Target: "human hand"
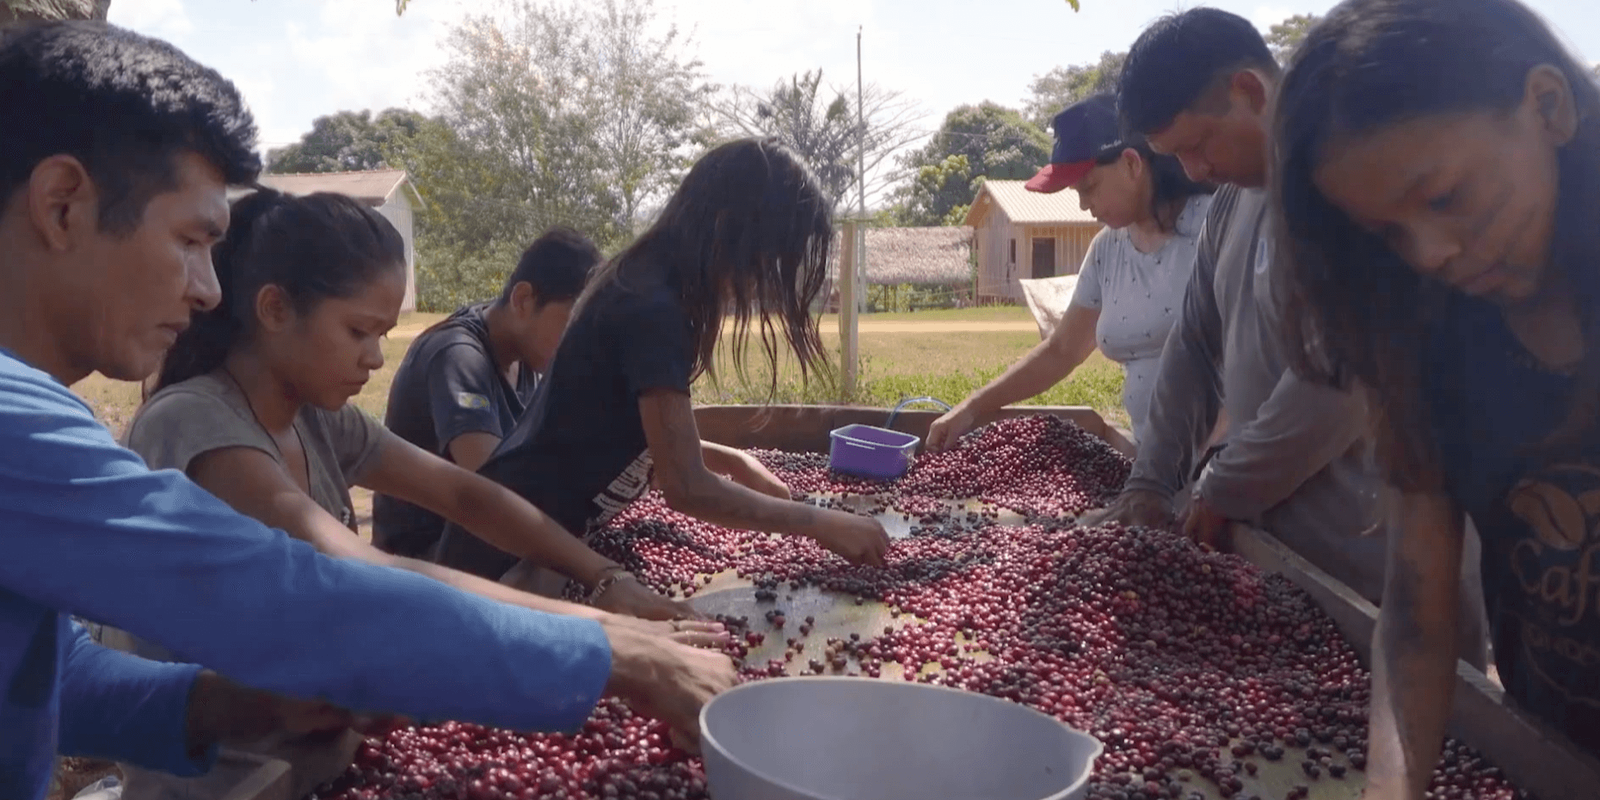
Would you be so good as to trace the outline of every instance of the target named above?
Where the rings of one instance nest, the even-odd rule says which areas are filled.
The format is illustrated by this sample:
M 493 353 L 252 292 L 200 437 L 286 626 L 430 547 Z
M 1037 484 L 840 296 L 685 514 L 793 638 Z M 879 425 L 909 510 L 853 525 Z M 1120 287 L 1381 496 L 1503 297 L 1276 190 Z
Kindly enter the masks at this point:
M 961 403 L 935 420 L 931 425 L 925 441 L 925 449 L 930 452 L 939 452 L 954 446 L 958 439 L 976 427 L 977 415 L 967 407 L 965 403 Z
M 735 468 L 729 476 L 735 483 L 765 495 L 784 500 L 792 500 L 792 494 L 787 485 L 753 456 L 740 452 Z
M 881 567 L 890 544 L 889 536 L 880 522 L 873 518 L 842 511 L 828 511 L 818 525 L 818 529 L 811 537 L 825 548 L 839 555 L 851 563 Z
M 1133 489 L 1122 492 L 1113 503 L 1104 508 L 1085 512 L 1077 518 L 1077 523 L 1086 527 L 1094 527 L 1112 524 L 1118 524 L 1129 527 L 1165 527 L 1173 522 L 1172 504 L 1169 499 L 1156 492 L 1145 490 Z
M 1194 494 L 1181 520 L 1181 529 L 1183 534 L 1205 549 L 1216 550 L 1221 548 L 1222 540 L 1230 521 L 1206 503 L 1199 494 Z
M 663 621 L 654 621 L 622 616 L 613 617 L 612 624 L 629 627 L 644 633 L 664 637 L 681 644 L 699 647 L 717 648 L 731 640 L 731 634 L 722 623 L 701 619 L 686 619 Z
M 732 660 L 724 654 L 681 644 L 627 627 L 605 625 L 612 652 L 612 670 L 606 693 L 623 699 L 639 713 L 662 720 L 678 735 L 673 739 L 692 752 L 696 749 L 699 737 L 698 718 L 701 708 L 715 695 L 735 685 L 738 675 Z
M 697 619 L 700 614 L 686 602 L 674 600 L 656 593 L 631 576 L 621 577 L 592 602 L 596 607 L 611 613 L 649 620 Z

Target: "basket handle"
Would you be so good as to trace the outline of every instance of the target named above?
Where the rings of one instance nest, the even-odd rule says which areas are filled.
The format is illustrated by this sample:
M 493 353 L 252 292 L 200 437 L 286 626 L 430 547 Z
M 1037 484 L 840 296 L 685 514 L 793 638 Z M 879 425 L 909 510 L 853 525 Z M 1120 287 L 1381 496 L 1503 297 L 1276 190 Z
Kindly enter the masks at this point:
M 898 415 L 906 406 L 917 403 L 931 403 L 940 407 L 945 411 L 949 411 L 953 408 L 948 404 L 936 398 L 929 396 L 918 396 L 901 401 L 889 414 L 885 427 L 892 430 Z

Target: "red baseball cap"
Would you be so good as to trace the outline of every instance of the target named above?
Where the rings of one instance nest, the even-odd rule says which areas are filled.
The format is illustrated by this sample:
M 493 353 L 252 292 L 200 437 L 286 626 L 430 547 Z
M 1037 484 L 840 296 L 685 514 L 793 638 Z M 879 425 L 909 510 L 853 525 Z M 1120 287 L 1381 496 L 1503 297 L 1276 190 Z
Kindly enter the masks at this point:
M 1043 193 L 1055 193 L 1072 186 L 1079 182 L 1095 165 L 1093 160 L 1059 164 L 1053 163 L 1042 168 L 1033 178 L 1026 182 L 1025 187 L 1028 191 Z
M 1026 190 L 1043 193 L 1054 193 L 1075 185 L 1095 166 L 1102 155 L 1109 151 L 1119 151 L 1126 146 L 1120 130 L 1114 97 L 1108 94 L 1098 94 L 1067 107 L 1054 118 L 1052 125 L 1055 141 L 1051 162 L 1025 184 Z

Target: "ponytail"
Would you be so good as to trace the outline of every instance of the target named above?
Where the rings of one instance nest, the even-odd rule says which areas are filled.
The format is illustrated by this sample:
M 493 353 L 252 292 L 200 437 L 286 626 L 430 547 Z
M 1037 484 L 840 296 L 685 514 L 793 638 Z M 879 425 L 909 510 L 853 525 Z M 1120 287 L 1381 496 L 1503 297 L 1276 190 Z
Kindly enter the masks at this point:
M 212 261 L 220 289 L 220 301 L 214 309 L 194 313 L 189 327 L 178 338 L 163 360 L 155 390 L 160 390 L 192 378 L 207 374 L 220 368 L 244 334 L 243 315 L 254 313 L 254 296 L 262 284 L 251 280 L 240 280 L 240 254 L 251 246 L 254 230 L 261 219 L 285 204 L 286 196 L 273 189 L 260 188 L 231 204 L 229 233 L 212 247 Z M 255 284 L 249 297 L 240 297 L 240 287 Z
M 317 302 L 328 297 L 348 297 L 385 270 L 405 269 L 404 243 L 398 231 L 379 212 L 344 195 L 321 193 L 296 198 L 264 187 L 232 203 L 228 235 L 213 247 L 212 258 L 220 289 L 220 302 L 215 308 L 192 315 L 191 326 L 181 334 L 163 361 L 155 391 L 217 370 L 255 328 L 255 301 L 263 287 L 274 284 L 286 294 L 298 313 L 309 313 Z

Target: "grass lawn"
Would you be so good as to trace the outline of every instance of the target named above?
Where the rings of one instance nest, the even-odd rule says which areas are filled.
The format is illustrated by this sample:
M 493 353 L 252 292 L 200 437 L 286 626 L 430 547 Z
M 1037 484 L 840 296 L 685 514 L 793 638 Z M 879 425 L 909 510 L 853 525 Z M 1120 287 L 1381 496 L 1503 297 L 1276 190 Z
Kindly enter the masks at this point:
M 908 397 L 929 396 L 954 404 L 991 380 L 1039 343 L 1037 332 L 863 333 L 860 338 L 861 365 L 856 393 L 844 401 L 856 405 L 891 407 Z M 1039 405 L 1078 405 L 1092 407 L 1117 422 L 1126 424 L 1120 401 L 1123 376 L 1120 367 L 1096 353 L 1066 381 L 1027 403 Z M 693 388 L 696 402 L 702 404 L 725 403 L 738 404 L 767 402 L 771 389 L 768 371 L 753 364 L 745 381 L 735 375 L 726 352 L 720 360 L 717 379 L 704 379 Z M 787 361 L 780 371 L 780 381 L 774 401 L 782 403 L 835 403 L 842 399 L 832 375 L 815 376 L 802 387 L 797 368 Z M 838 347 L 838 336 L 824 328 L 822 341 L 830 350 Z

